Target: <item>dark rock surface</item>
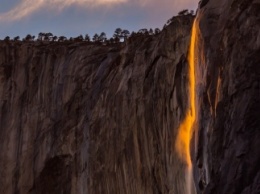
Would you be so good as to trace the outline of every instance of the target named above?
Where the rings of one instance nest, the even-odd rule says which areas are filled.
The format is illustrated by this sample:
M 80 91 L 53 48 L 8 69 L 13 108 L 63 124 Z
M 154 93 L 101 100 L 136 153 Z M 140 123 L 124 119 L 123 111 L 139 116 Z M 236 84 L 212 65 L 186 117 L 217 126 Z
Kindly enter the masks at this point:
M 197 101 L 199 109 L 198 126 L 196 137 L 198 142 L 196 163 L 197 167 L 195 172 L 197 185 L 201 189 L 201 193 L 210 194 L 255 194 L 260 193 L 260 85 L 260 0 L 211 0 L 209 1 L 202 1 L 203 5 L 198 13 L 197 22 L 200 33 L 198 48 L 199 46 L 197 73 L 197 91 L 198 97 Z
M 183 16 L 174 18 L 174 22 L 158 35 L 134 38 L 122 46 L 112 46 L 92 45 L 84 43 L 38 43 L 0 42 L 0 194 L 117 194 L 150 194 L 154 193 L 185 194 L 185 164 L 179 160 L 174 148 L 178 128 L 188 107 L 188 94 L 187 57 L 193 16 Z M 260 0 L 202 0 L 196 21 L 198 33 L 196 68 L 197 118 L 192 151 L 195 182 L 199 194 L 260 194 L 260 26 Z
M 165 29 L 159 35 L 137 38 L 121 48 L 117 46 L 88 45 L 80 43 L 71 44 L 53 43 L 46 44 L 30 43 L 0 43 L 0 194 L 108 194 L 183 193 L 184 177 L 184 165 L 177 157 L 173 146 L 179 124 L 187 105 L 187 64 L 186 57 L 190 40 L 190 33 L 193 20 L 192 16 L 176 17 L 172 24 Z

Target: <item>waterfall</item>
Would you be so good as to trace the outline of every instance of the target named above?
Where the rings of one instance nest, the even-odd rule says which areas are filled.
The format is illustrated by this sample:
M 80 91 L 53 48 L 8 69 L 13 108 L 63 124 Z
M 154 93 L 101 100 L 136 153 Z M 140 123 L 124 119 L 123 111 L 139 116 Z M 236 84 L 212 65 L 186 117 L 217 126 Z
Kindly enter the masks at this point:
M 196 19 L 193 24 L 190 43 L 189 56 L 188 60 L 189 62 L 189 73 L 188 71 L 189 77 L 188 75 L 189 81 L 189 107 L 186 112 L 184 120 L 182 121 L 178 130 L 178 133 L 176 141 L 176 149 L 179 156 L 181 160 L 187 164 L 185 176 L 186 182 L 186 194 L 191 194 L 195 192 L 194 190 L 194 186 L 192 172 L 192 164 L 191 157 L 190 144 L 192 137 L 194 124 L 196 119 L 195 86 L 196 85 L 195 74 L 195 60 L 196 40 L 197 34 Z

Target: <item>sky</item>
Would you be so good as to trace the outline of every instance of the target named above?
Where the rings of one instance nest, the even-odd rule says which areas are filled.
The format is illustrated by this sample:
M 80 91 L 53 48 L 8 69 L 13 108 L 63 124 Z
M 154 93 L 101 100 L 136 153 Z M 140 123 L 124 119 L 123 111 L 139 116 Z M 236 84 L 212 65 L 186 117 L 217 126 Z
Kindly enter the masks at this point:
M 137 31 L 143 28 L 162 28 L 166 21 L 176 14 L 181 10 L 185 9 L 196 10 L 198 2 L 198 0 L 0 0 L 0 40 L 7 36 L 13 37 L 18 36 L 22 38 L 29 34 L 37 36 L 39 32 L 51 32 L 57 36 L 76 37 L 76 36 L 88 34 L 92 37 L 94 33 L 98 33 L 105 32 L 109 38 L 112 35 L 115 29 L 119 27 L 130 31 Z

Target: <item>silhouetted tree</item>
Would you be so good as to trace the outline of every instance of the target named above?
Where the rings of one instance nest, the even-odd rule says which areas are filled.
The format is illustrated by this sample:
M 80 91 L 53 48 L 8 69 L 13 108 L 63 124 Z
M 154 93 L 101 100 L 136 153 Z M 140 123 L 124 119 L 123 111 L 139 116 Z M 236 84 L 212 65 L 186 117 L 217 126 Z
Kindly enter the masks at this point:
M 29 34 L 25 36 L 27 37 L 24 38 L 24 41 L 32 41 L 33 40 L 33 36 Z
M 121 28 L 117 28 L 114 33 L 113 37 L 115 38 L 119 38 L 120 39 L 122 35 L 122 29 Z
M 100 42 L 105 42 L 107 38 L 106 39 L 106 34 L 103 32 L 99 35 L 98 40 Z
M 154 31 L 155 34 L 159 34 L 160 33 L 160 29 L 158 28 L 157 27 Z
M 149 34 L 149 35 L 153 35 L 154 33 L 153 29 L 151 28 L 150 27 Z
M 14 36 L 14 41 L 19 41 L 20 39 L 19 35 L 18 37 L 17 35 L 15 38 Z
M 52 40 L 55 41 L 57 41 L 58 37 L 57 36 L 53 36 Z
M 45 34 L 46 33 L 40 32 L 38 35 L 38 40 L 43 41 Z
M 46 35 L 48 34 L 45 34 L 44 39 L 44 41 L 49 41 L 49 36 Z
M 26 41 L 32 40 L 30 39 L 33 37 L 29 34 L 27 34 L 24 39 Z
M 62 42 L 68 39 L 64 36 L 60 36 L 58 39 L 58 42 Z
M 134 37 L 138 34 L 137 33 L 133 31 L 130 36 L 130 37 Z
M 53 35 L 53 34 L 49 32 L 50 33 L 44 33 L 44 40 L 46 41 L 50 41 L 52 39 Z
M 74 38 L 74 41 L 79 42 L 83 41 L 84 39 L 82 35 L 77 36 L 79 37 Z
M 115 43 L 115 39 L 114 38 L 110 38 L 109 40 L 110 44 L 111 44 Z
M 7 35 L 4 39 L 4 41 L 8 41 L 6 42 L 10 41 L 10 37 L 8 36 Z
M 93 42 L 98 42 L 99 40 L 99 35 L 98 34 L 94 34 L 93 39 L 92 37 Z
M 85 41 L 90 42 L 90 37 L 87 33 L 85 36 Z
M 121 34 L 121 37 L 125 38 L 124 39 L 125 42 L 130 35 L 130 32 L 127 30 L 123 30 Z
M 177 14 L 180 16 L 184 15 L 188 15 L 189 13 L 188 9 L 185 9 L 181 11 Z
M 138 32 L 138 33 L 146 35 L 149 35 L 149 33 L 147 29 L 140 29 Z
M 195 14 L 194 10 L 190 10 L 190 14 L 193 15 Z

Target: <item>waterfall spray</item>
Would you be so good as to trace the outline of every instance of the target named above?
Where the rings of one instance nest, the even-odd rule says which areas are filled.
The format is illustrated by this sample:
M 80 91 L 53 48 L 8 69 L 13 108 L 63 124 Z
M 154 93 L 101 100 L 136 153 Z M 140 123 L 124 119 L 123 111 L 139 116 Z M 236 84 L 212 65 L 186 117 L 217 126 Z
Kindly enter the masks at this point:
M 176 141 L 176 149 L 178 153 L 180 158 L 187 164 L 186 175 L 185 174 L 186 180 L 186 194 L 191 194 L 192 192 L 193 183 L 192 172 L 192 163 L 190 153 L 190 143 L 192 138 L 193 130 L 193 126 L 195 122 L 196 116 L 195 95 L 195 56 L 196 38 L 197 36 L 196 19 L 193 24 L 191 36 L 190 46 L 189 53 L 189 87 L 189 108 L 188 108 L 184 119 L 180 125 Z

